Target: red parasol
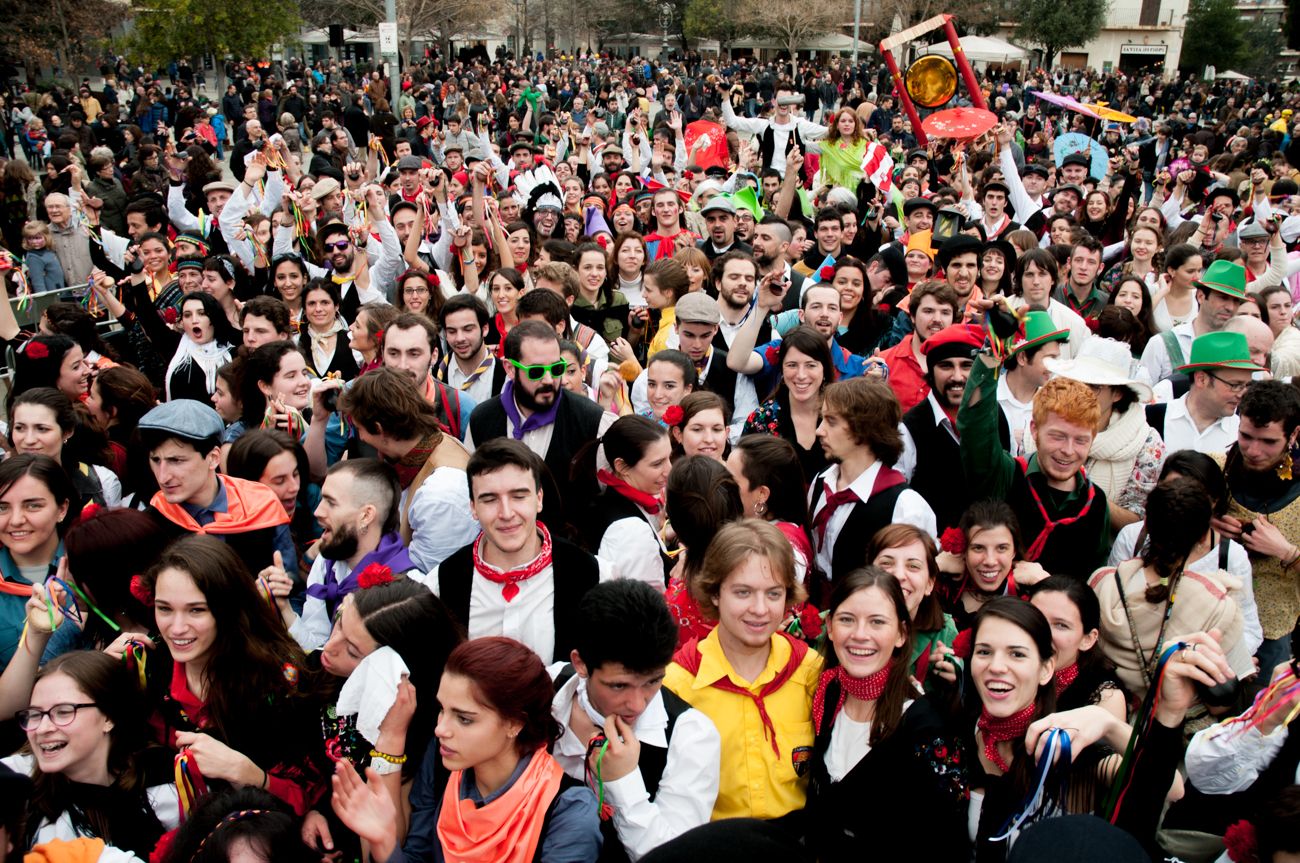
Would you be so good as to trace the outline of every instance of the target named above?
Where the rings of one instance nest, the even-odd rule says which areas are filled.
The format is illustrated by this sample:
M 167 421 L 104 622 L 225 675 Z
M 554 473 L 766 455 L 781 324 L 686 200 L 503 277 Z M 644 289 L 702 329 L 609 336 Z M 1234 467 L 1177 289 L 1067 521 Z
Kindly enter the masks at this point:
M 922 127 L 926 135 L 935 138 L 964 139 L 973 139 L 992 129 L 997 122 L 997 117 L 990 111 L 978 108 L 966 107 L 957 107 L 936 112 L 922 120 Z

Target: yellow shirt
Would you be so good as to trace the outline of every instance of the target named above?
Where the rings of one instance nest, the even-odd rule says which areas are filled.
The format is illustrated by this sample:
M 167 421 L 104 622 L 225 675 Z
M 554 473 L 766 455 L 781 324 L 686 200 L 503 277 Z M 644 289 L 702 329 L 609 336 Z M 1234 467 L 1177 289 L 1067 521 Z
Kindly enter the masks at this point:
M 659 325 L 647 351 L 647 361 L 660 351 L 666 349 L 669 335 L 675 331 L 675 306 L 661 309 Z
M 810 709 L 822 667 L 821 656 L 811 649 L 783 687 L 763 699 L 776 733 L 779 754 L 774 751 L 753 698 L 713 687 L 712 682 L 727 678 L 740 687 L 757 694 L 784 669 L 792 654 L 792 645 L 782 635 L 774 635 L 768 663 L 757 679 L 750 683 L 736 673 L 722 651 L 716 629 L 698 644 L 701 656 L 699 671 L 694 677 L 676 662 L 668 667 L 664 683 L 675 694 L 711 718 L 722 739 L 719 789 L 712 815 L 713 820 L 740 817 L 771 819 L 805 807 L 807 776 L 814 736 Z

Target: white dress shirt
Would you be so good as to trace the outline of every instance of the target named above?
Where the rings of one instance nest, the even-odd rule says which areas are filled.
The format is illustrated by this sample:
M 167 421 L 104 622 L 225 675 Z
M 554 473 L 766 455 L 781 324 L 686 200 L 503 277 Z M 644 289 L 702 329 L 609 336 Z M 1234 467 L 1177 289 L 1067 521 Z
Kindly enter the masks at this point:
M 477 404 L 481 404 L 493 398 L 492 386 L 495 374 L 496 364 L 499 360 L 488 351 L 485 358 L 488 363 L 487 367 L 474 383 L 470 384 L 467 388 L 463 386 L 473 372 L 478 367 L 479 363 L 475 362 L 469 373 L 464 372 L 453 356 L 447 367 L 448 385 L 466 394 Z
M 1009 451 L 1012 456 L 1024 455 L 1024 437 L 1028 432 L 1029 423 L 1032 417 L 1032 400 L 1027 403 L 1019 401 L 1011 390 L 1007 381 L 1007 376 L 1004 374 L 998 377 L 996 396 L 1008 424 L 1012 439 Z
M 1172 453 L 1182 449 L 1190 449 L 1206 454 L 1225 453 L 1229 446 L 1236 442 L 1238 434 L 1239 418 L 1235 413 L 1220 418 L 1202 430 L 1198 429 L 1187 409 L 1188 394 L 1183 395 L 1167 404 L 1164 428 L 1158 430 L 1165 442 L 1166 452 Z
M 555 596 L 554 569 L 548 566 L 530 578 L 516 582 L 519 592 L 507 603 L 501 585 L 473 573 L 472 577 L 467 635 L 470 639 L 488 636 L 502 636 L 512 638 L 526 645 L 548 663 L 560 660 L 567 661 L 569 657 L 555 657 L 554 600 Z M 436 567 L 428 573 L 427 585 L 435 594 L 439 593 L 438 571 Z
M 657 693 L 634 723 L 633 732 L 641 743 L 668 748 L 667 761 L 652 802 L 639 769 L 605 784 L 606 797 L 614 810 L 613 827 L 632 862 L 664 843 L 710 820 L 719 785 L 720 735 L 708 716 L 692 707 L 678 716 L 670 741 L 666 736 L 668 717 L 661 693 Z M 559 689 L 552 702 L 552 714 L 563 730 L 552 754 L 569 776 L 583 780 L 586 742 L 579 739 L 568 725 L 572 709 L 582 710 L 576 703 L 578 688 L 586 682 L 576 674 Z M 558 662 L 548 670 L 555 676 L 565 666 Z
M 408 551 L 412 561 L 420 571 L 425 572 L 434 569 L 453 553 L 473 541 L 480 533 L 480 526 L 470 511 L 469 487 L 466 472 L 459 468 L 444 466 L 435 469 L 419 487 L 408 511 L 408 520 L 412 535 Z M 402 500 L 404 506 L 408 494 L 404 490 Z
M 937 538 L 937 521 L 933 510 L 920 494 L 910 488 L 904 490 L 896 500 L 891 523 L 909 523 L 923 530 L 933 538 Z M 825 539 L 816 550 L 815 559 L 819 569 L 824 575 L 832 572 L 832 559 L 835 543 L 853 508 L 845 504 L 832 513 L 826 526 Z M 877 461 L 848 485 L 863 503 L 867 501 L 881 468 L 881 463 Z M 839 489 L 839 464 L 834 464 L 819 475 L 824 481 L 824 493 L 818 500 L 810 500 L 810 515 L 814 517 L 825 505 L 825 494 Z M 864 546 L 869 537 L 862 537 Z M 817 538 L 814 532 L 814 543 Z
M 1175 367 L 1170 357 L 1162 334 L 1158 333 L 1151 337 L 1143 351 L 1141 362 L 1148 373 L 1153 384 L 1161 382 L 1174 374 Z M 1170 330 L 1175 336 L 1183 354 L 1184 362 L 1190 357 L 1192 345 L 1196 335 L 1193 328 L 1194 320 L 1175 326 Z
M 638 506 L 639 517 L 622 518 L 609 524 L 602 537 L 595 555 L 611 567 L 615 578 L 628 578 L 643 581 L 660 592 L 664 591 L 666 584 L 662 558 L 659 553 L 664 550 L 659 537 L 658 528 L 651 515 Z
M 540 458 L 545 459 L 549 449 L 553 435 L 554 422 L 526 430 L 521 439 L 528 449 Z M 616 414 L 606 411 L 601 418 L 598 428 L 597 436 L 603 436 L 613 422 L 618 418 Z M 472 431 L 467 424 L 465 446 L 471 453 L 477 448 L 472 436 Z M 507 434 L 513 437 L 516 426 L 507 413 Z M 571 393 L 564 397 L 577 397 Z M 468 500 L 468 491 L 465 498 Z
M 1225 795 L 1247 790 L 1274 760 L 1288 738 L 1289 730 L 1285 724 L 1265 736 L 1256 728 L 1240 730 L 1237 726 L 1215 725 L 1199 731 L 1191 740 L 1184 756 L 1189 780 L 1200 790 L 1211 795 Z M 1294 781 L 1300 785 L 1300 767 Z

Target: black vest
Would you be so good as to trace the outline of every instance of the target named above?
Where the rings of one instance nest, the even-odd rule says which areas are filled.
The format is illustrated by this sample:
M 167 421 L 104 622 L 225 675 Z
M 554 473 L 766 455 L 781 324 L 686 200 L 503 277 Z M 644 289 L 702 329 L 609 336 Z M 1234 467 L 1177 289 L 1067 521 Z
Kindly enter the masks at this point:
M 727 367 L 728 351 L 714 347 L 708 370 L 701 384 L 702 388 L 723 398 L 730 410 L 734 412 L 736 401 L 735 394 L 737 379 L 737 372 Z
M 561 390 L 559 407 L 554 422 L 551 441 L 543 460 L 549 470 L 560 499 L 553 503 L 548 497 L 544 498 L 544 505 L 559 516 L 551 515 L 552 520 L 543 519 L 553 530 L 565 523 L 567 515 L 579 511 L 571 501 L 593 498 L 599 490 L 593 480 L 570 482 L 571 462 L 582 446 L 598 437 L 603 410 L 593 401 L 573 395 Z M 509 434 L 506 413 L 499 396 L 475 407 L 468 422 L 475 445 Z
M 760 160 L 763 168 L 770 168 L 775 148 L 775 131 L 770 121 L 767 127 L 760 137 Z M 798 145 L 802 152 L 807 152 L 798 130 L 797 120 L 790 130 L 785 149 L 787 156 L 793 146 Z
M 638 760 L 638 769 L 651 802 L 655 800 L 658 788 L 667 765 L 668 752 L 676 722 L 691 706 L 665 687 L 659 689 L 668 719 L 668 723 L 665 732 L 666 747 L 658 747 L 640 740 L 640 754 Z M 629 857 L 614 827 L 613 819 L 600 821 L 603 839 L 602 850 L 596 863 L 628 863 Z M 571 664 L 566 664 L 554 680 L 555 691 L 561 689 L 575 673 Z
M 1060 525 L 1051 532 L 1037 561 L 1048 573 L 1067 575 L 1082 581 L 1106 561 L 1099 554 L 1103 532 L 1106 528 L 1107 503 L 1104 491 L 1094 485 L 1095 496 L 1085 516 L 1067 525 Z M 1058 520 L 1077 515 L 1083 503 L 1074 503 L 1069 511 L 1053 511 L 1053 492 L 1042 473 L 1034 474 L 1032 480 L 1023 470 L 1017 469 L 1006 499 L 1018 518 L 1022 539 L 1026 548 L 1032 545 L 1045 523 L 1029 488 L 1032 483 L 1050 517 Z
M 358 375 L 359 368 L 350 346 L 349 334 L 344 330 L 336 333 L 334 350 L 327 367 L 322 369 L 315 368 L 315 361 L 311 346 L 310 330 L 305 324 L 300 331 L 298 342 L 300 350 L 312 372 L 318 377 L 323 377 L 332 372 L 338 372 L 344 381 L 350 381 Z
M 932 403 L 926 397 L 903 416 L 903 421 L 916 447 L 917 461 L 909 486 L 922 496 L 935 512 L 938 532 L 957 526 L 962 516 L 973 500 L 968 484 L 962 483 L 962 467 L 959 444 L 946 429 L 936 425 Z M 1010 435 L 1005 416 L 1002 411 L 998 411 L 998 429 L 1003 448 L 1008 448 Z
M 585 546 L 593 555 L 597 553 L 604 535 L 612 524 L 623 519 L 634 519 L 646 525 L 647 529 L 653 529 L 637 505 L 627 498 L 610 489 L 605 489 L 591 499 L 579 525 Z M 660 558 L 664 573 L 663 586 L 667 586 L 667 574 L 671 569 L 673 562 L 661 553 Z
M 822 573 L 823 577 L 834 583 L 855 569 L 866 565 L 866 547 L 877 531 L 893 522 L 893 512 L 899 497 L 910 486 L 905 482 L 871 495 L 866 502 L 852 503 L 848 519 L 838 534 L 832 552 L 832 573 Z M 826 488 L 825 479 L 819 475 L 813 483 L 811 497 L 812 507 L 816 507 Z
M 579 603 L 587 591 L 599 582 L 599 565 L 595 558 L 563 539 L 553 536 L 553 564 L 551 569 L 554 582 L 554 617 L 555 643 L 553 657 L 542 657 L 546 663 L 567 659 L 576 645 L 577 634 L 582 624 L 578 611 Z M 474 575 L 471 543 L 456 551 L 438 567 L 439 596 L 459 622 L 468 629 L 471 591 Z

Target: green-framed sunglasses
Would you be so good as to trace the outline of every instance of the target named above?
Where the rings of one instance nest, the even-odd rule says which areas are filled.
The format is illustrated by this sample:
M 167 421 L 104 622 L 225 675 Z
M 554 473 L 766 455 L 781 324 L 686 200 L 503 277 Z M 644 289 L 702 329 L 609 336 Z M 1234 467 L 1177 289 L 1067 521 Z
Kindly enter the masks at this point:
M 538 381 L 548 374 L 553 378 L 558 379 L 563 376 L 568 365 L 567 360 L 561 359 L 555 363 L 531 365 L 524 364 L 512 359 L 506 360 L 518 370 L 530 381 Z

